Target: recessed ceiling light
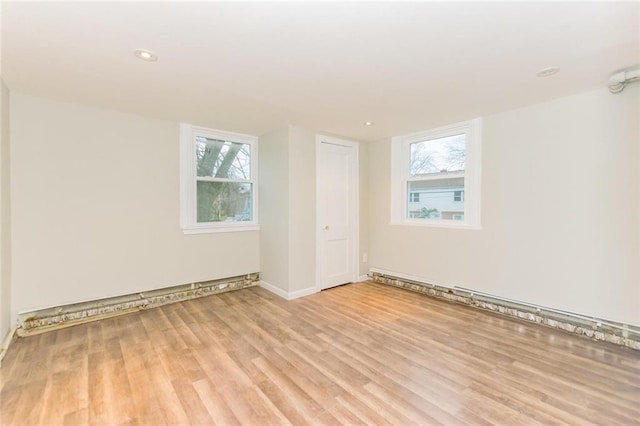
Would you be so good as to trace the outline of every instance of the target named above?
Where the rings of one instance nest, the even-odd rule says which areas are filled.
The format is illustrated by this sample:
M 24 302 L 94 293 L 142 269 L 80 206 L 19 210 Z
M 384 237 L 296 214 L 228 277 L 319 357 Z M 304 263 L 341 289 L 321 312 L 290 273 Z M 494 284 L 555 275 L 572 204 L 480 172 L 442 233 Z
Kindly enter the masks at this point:
M 544 68 L 538 71 L 536 74 L 537 77 L 547 77 L 558 73 L 561 70 L 557 67 L 547 67 L 549 68 Z
M 134 55 L 138 58 L 142 60 L 150 62 L 154 62 L 158 60 L 158 56 L 152 52 L 148 50 L 142 49 L 138 49 L 134 51 Z
M 374 123 L 370 121 L 367 121 L 362 124 L 365 126 L 372 126 Z

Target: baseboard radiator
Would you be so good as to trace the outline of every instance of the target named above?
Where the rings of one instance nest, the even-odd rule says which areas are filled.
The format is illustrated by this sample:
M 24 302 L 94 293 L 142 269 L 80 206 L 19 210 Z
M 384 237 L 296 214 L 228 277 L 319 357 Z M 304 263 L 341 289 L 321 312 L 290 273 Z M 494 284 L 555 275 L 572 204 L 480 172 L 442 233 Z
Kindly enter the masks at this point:
M 107 318 L 156 307 L 234 290 L 257 286 L 260 279 L 258 272 L 250 274 L 215 280 L 191 283 L 92 301 L 72 304 L 23 313 L 18 316 L 18 322 L 16 333 L 20 337 Z
M 441 286 L 396 276 L 389 273 L 372 270 L 369 275 L 374 282 L 401 288 L 421 293 L 433 297 L 459 303 L 526 321 L 532 322 L 591 338 L 638 350 L 640 350 L 640 327 L 634 325 L 596 318 L 505 299 L 467 289 Z

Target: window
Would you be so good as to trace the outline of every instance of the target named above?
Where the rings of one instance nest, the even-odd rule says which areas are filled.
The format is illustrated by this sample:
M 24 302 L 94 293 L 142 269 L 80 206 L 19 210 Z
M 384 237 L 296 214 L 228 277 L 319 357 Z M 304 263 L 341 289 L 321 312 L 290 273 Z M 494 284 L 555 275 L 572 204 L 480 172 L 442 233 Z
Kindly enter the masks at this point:
M 480 194 L 481 118 L 455 124 L 423 132 L 392 138 L 392 192 L 391 196 L 392 224 L 417 225 L 480 229 Z
M 181 124 L 181 225 L 184 233 L 222 232 L 252 230 L 258 230 L 257 211 L 257 137 L 197 127 L 187 124 Z

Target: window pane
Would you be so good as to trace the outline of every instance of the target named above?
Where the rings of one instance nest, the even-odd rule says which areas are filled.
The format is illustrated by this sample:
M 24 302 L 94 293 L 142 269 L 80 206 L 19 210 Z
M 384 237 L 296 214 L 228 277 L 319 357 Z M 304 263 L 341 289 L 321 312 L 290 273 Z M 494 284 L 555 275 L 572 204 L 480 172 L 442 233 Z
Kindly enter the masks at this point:
M 410 176 L 442 173 L 449 172 L 457 172 L 465 170 L 465 134 L 462 134 L 453 136 L 414 143 L 410 144 Z
M 227 222 L 252 221 L 252 183 L 224 182 L 211 182 L 197 181 L 197 223 L 216 222 Z
M 250 144 L 244 144 L 196 136 L 196 143 L 197 176 L 247 180 L 251 179 L 250 160 L 251 150 Z
M 420 194 L 417 196 L 409 196 L 407 207 L 407 217 L 414 219 L 460 220 L 464 220 L 464 206 L 463 197 L 456 198 L 455 194 L 458 193 L 462 194 L 464 190 L 464 177 L 459 177 L 455 178 L 449 178 L 408 182 L 407 194 Z

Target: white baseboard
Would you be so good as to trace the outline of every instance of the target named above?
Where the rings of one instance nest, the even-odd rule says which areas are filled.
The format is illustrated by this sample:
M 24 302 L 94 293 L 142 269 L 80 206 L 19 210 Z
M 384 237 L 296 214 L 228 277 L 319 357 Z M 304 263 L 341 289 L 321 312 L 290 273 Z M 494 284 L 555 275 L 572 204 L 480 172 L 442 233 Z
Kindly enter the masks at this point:
M 13 340 L 17 327 L 12 327 L 2 341 L 0 349 L 0 366 L 4 358 Z
M 288 292 L 265 281 L 261 280 L 260 280 L 258 284 L 261 287 L 271 292 L 284 299 L 289 300 L 288 297 Z
M 286 300 L 291 300 L 306 296 L 317 293 L 318 291 L 316 287 L 315 286 L 313 287 L 309 287 L 305 289 L 299 290 L 289 293 L 289 298 Z
M 259 286 L 269 291 L 286 300 L 291 300 L 317 293 L 317 287 L 309 287 L 305 289 L 299 290 L 292 292 L 288 292 L 276 286 L 265 281 L 259 281 Z
M 367 274 L 359 276 L 357 282 L 362 282 L 370 280 L 370 278 Z

